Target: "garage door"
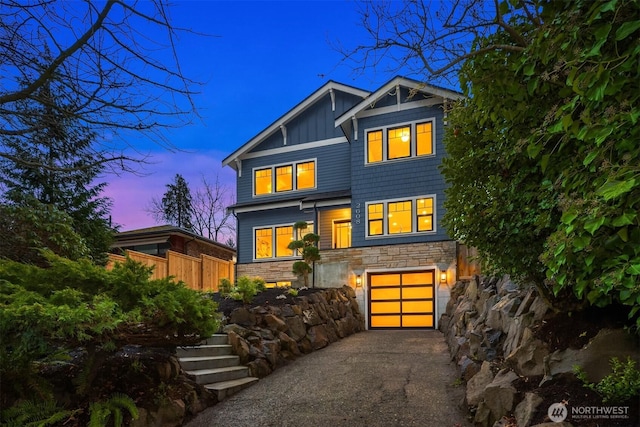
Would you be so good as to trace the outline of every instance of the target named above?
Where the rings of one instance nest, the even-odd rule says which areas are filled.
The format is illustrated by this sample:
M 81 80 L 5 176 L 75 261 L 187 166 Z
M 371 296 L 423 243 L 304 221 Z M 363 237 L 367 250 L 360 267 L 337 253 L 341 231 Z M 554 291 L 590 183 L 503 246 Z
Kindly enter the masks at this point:
M 435 271 L 430 271 L 412 272 L 376 273 L 368 275 L 369 283 L 369 328 L 434 328 L 434 285 Z

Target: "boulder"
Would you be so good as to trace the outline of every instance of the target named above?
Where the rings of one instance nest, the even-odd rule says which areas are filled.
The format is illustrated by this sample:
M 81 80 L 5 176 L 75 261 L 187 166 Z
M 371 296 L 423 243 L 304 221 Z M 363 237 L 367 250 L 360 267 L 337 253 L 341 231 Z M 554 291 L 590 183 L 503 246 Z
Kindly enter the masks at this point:
M 529 427 L 537 409 L 544 399 L 537 394 L 529 392 L 530 393 L 525 393 L 524 399 L 517 405 L 514 414 L 517 422 L 517 426 L 522 427 Z
M 507 365 L 520 375 L 525 376 L 538 376 L 544 374 L 544 360 L 549 355 L 549 351 L 547 345 L 541 341 L 532 337 L 528 337 L 521 345 L 508 355 L 505 361 Z
M 280 332 L 278 338 L 280 341 L 281 348 L 295 356 L 300 356 L 301 354 L 296 341 L 284 332 Z
M 492 422 L 495 422 L 511 412 L 514 407 L 517 393 L 516 389 L 512 383 L 520 377 L 514 372 L 507 369 L 503 369 L 498 373 L 490 384 L 486 386 L 484 393 L 482 397 L 485 403 L 490 410 Z
M 180 399 L 174 399 L 163 402 L 159 407 L 158 410 L 155 414 L 150 414 L 155 423 L 150 425 L 159 425 L 169 427 L 177 427 L 182 426 L 186 411 L 186 404 Z
M 467 384 L 466 396 L 467 404 L 471 406 L 477 406 L 482 400 L 485 389 L 494 379 L 494 377 L 490 363 L 485 361 L 481 366 L 479 372 L 470 379 Z
M 323 323 L 323 321 L 316 311 L 312 309 L 308 309 L 310 310 L 304 310 L 303 313 L 303 321 L 306 325 L 313 326 L 319 325 Z
M 311 327 L 308 331 L 307 336 L 311 344 L 312 350 L 317 350 L 325 347 L 329 344 L 329 340 L 327 332 L 325 325 L 318 325 Z
M 240 307 L 232 311 L 229 318 L 229 323 L 234 323 L 243 326 L 254 326 L 256 323 L 256 316 L 244 307 Z
M 249 374 L 254 377 L 263 378 L 271 374 L 273 370 L 270 365 L 265 359 L 261 358 L 257 358 L 246 365 L 249 369 Z
M 287 330 L 288 335 L 292 337 L 294 340 L 299 341 L 306 336 L 306 329 L 305 325 L 303 321 L 299 316 L 287 318 L 286 317 L 285 321 L 288 327 L 288 332 Z
M 289 328 L 286 322 L 280 318 L 273 314 L 266 314 L 263 318 L 263 320 L 269 329 L 273 331 L 285 331 Z

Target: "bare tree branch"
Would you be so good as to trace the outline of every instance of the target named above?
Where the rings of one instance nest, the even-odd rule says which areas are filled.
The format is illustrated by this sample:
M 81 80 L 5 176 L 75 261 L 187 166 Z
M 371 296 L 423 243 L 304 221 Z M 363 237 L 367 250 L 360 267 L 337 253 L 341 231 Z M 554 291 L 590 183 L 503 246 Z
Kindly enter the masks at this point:
M 166 135 L 165 130 L 185 125 L 197 117 L 194 99 L 200 84 L 184 75 L 178 57 L 177 34 L 189 32 L 172 26 L 166 0 L 136 1 L 108 0 L 101 2 L 86 0 L 72 2 L 53 0 L 0 0 L 0 157 L 19 162 L 3 149 L 5 137 L 29 138 L 36 131 L 34 118 L 22 107 L 27 103 L 55 109 L 57 104 L 37 96 L 43 85 L 51 85 L 65 97 L 65 111 L 57 112 L 75 118 L 81 126 L 86 126 L 96 133 L 98 144 L 96 150 L 116 168 L 137 161 L 136 157 L 122 152 L 135 147 L 131 141 L 144 137 L 170 149 L 175 148 Z

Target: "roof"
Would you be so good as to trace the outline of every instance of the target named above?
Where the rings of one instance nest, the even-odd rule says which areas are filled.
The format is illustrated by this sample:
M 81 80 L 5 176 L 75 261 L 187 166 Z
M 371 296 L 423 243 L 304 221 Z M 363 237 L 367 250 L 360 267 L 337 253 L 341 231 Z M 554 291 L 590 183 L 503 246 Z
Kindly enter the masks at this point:
M 295 118 L 320 99 L 333 90 L 337 90 L 365 98 L 370 92 L 347 85 L 333 81 L 329 81 L 302 101 L 288 112 L 279 118 L 265 129 L 228 156 L 222 161 L 222 165 L 238 169 L 234 161 L 254 148 L 265 139 L 281 129 L 279 128 L 285 125 Z
M 351 190 L 342 190 L 318 193 L 301 196 L 296 196 L 275 200 L 266 200 L 242 202 L 227 207 L 228 210 L 233 210 L 237 213 L 245 211 L 254 211 L 270 209 L 282 207 L 289 207 L 298 206 L 301 208 L 325 203 L 329 201 L 335 201 L 342 202 L 351 197 Z
M 178 235 L 196 240 L 234 252 L 236 252 L 235 249 L 205 237 L 199 235 L 183 228 L 171 225 L 163 225 L 151 227 L 131 230 L 115 233 L 114 240 L 112 247 L 120 247 L 136 245 L 161 243 L 165 242 L 173 235 Z
M 335 127 L 340 126 L 363 111 L 375 104 L 380 99 L 385 96 L 397 86 L 401 86 L 426 94 L 447 99 L 457 100 L 465 98 L 462 93 L 428 84 L 415 80 L 400 76 L 396 76 L 374 92 L 370 94 L 362 101 L 344 113 L 335 120 Z

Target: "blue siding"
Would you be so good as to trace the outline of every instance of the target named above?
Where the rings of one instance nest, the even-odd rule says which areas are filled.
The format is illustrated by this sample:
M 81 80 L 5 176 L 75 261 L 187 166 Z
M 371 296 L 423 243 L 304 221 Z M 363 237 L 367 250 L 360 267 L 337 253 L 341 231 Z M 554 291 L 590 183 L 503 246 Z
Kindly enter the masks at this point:
M 306 213 L 297 207 L 285 208 L 262 211 L 251 212 L 238 214 L 238 263 L 249 263 L 253 261 L 253 231 L 254 227 L 269 226 L 287 224 L 292 224 L 298 221 L 314 222 L 314 213 L 310 212 Z
M 414 109 L 360 119 L 358 124 L 359 130 L 358 140 L 352 144 L 351 161 L 352 179 L 351 183 L 352 197 L 352 209 L 360 208 L 360 222 L 353 221 L 352 230 L 352 243 L 353 247 L 446 240 L 449 238 L 440 223 L 443 213 L 443 207 L 445 183 L 439 169 L 444 151 L 442 137 L 444 130 L 442 109 L 438 106 Z M 432 194 L 436 194 L 436 233 L 398 237 L 380 237 L 366 239 L 366 203 L 368 202 Z M 436 118 L 435 129 L 436 133 L 435 156 L 400 160 L 392 162 L 365 166 L 365 130 L 394 124 L 419 120 L 430 118 Z

